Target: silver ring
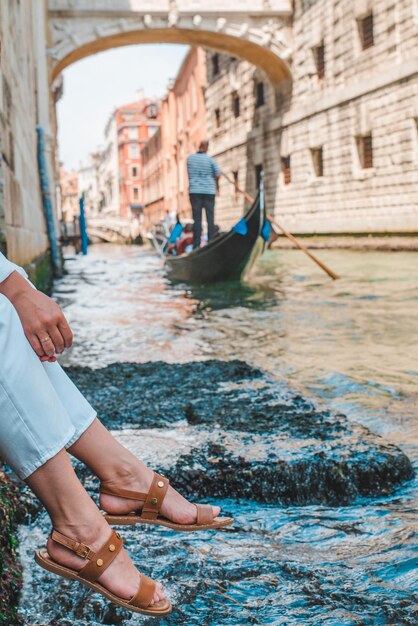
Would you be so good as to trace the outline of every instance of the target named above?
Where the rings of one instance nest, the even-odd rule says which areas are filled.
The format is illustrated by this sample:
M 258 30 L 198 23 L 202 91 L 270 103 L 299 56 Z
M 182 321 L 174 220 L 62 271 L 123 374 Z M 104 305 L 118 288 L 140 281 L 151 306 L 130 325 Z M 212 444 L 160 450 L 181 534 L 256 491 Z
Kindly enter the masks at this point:
M 51 340 L 51 339 L 48 335 L 48 337 L 42 340 L 40 340 L 41 345 L 42 344 L 47 342 Z

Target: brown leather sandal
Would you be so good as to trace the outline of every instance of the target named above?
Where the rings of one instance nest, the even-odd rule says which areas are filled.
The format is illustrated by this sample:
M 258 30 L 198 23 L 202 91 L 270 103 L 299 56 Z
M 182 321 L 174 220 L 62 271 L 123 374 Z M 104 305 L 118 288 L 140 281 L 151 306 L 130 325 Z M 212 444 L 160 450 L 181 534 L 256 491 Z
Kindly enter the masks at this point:
M 110 565 L 122 548 L 123 543 L 118 533 L 112 530 L 111 536 L 96 553 L 86 545 L 67 537 L 53 529 L 51 535 L 52 539 L 88 561 L 80 572 L 59 564 L 50 557 L 46 549 L 37 550 L 35 554 L 35 561 L 45 569 L 64 578 L 77 581 L 99 593 L 117 605 L 134 612 L 157 617 L 165 615 L 171 612 L 172 606 L 168 599 L 149 606 L 154 594 L 156 583 L 145 575 L 141 574 L 139 590 L 131 600 L 126 600 L 112 593 L 97 581 L 100 576 Z
M 160 515 L 159 514 L 163 502 L 169 486 L 169 480 L 166 478 L 154 472 L 154 477 L 150 488 L 148 494 L 123 489 L 113 488 L 101 485 L 99 493 L 140 501 L 144 503 L 141 511 L 136 511 L 126 514 L 115 515 L 104 513 L 104 516 L 108 523 L 116 525 L 133 525 L 138 523 L 142 523 L 167 527 L 174 530 L 183 531 L 211 530 L 223 528 L 233 523 L 233 518 L 213 517 L 213 511 L 211 505 L 203 504 L 196 504 L 197 512 L 197 522 L 193 524 L 181 524 L 175 523 Z

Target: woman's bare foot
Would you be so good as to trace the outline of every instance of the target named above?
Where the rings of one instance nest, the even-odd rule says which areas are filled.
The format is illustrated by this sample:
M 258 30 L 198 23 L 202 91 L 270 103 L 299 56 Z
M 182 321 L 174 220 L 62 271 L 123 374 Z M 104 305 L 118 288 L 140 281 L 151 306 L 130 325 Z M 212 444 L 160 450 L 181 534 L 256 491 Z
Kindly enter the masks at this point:
M 111 564 L 103 573 L 98 580 L 104 587 L 116 595 L 126 600 L 132 599 L 140 587 L 140 573 L 135 567 L 125 550 L 122 549 Z M 55 528 L 66 536 L 81 542 L 95 550 L 99 550 L 112 531 L 105 521 L 98 521 L 98 523 L 81 528 L 62 526 Z M 87 561 L 56 542 L 49 537 L 47 545 L 48 554 L 54 561 L 71 569 L 78 571 L 86 565 Z M 161 584 L 157 583 L 154 595 L 150 606 L 165 599 Z
M 132 465 L 128 460 L 128 464 L 110 479 L 102 480 L 102 485 L 109 488 L 116 488 L 129 490 L 144 493 L 148 493 L 150 487 L 153 479 L 153 471 L 149 469 L 140 460 L 136 459 Z M 173 488 L 169 486 L 161 508 L 161 515 L 173 522 L 179 524 L 194 524 L 197 520 L 197 510 L 195 505 L 187 500 Z M 141 503 L 137 500 L 131 500 L 107 494 L 100 494 L 100 505 L 106 513 L 116 515 L 123 515 L 137 510 L 141 508 Z M 213 517 L 216 518 L 219 514 L 221 509 L 217 506 L 213 506 Z

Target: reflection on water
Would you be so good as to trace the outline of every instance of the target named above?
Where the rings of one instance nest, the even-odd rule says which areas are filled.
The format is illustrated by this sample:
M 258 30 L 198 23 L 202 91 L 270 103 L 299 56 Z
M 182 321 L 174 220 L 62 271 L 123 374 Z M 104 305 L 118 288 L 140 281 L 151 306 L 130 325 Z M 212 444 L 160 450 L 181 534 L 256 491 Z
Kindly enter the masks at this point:
M 297 251 L 270 251 L 263 256 L 250 283 L 250 288 L 264 292 L 266 287 L 277 295 L 274 301 L 270 297 L 262 312 L 247 306 L 246 296 L 231 309 L 218 309 L 215 302 L 209 305 L 213 310 L 205 319 L 199 332 L 210 335 L 210 348 L 220 356 L 244 358 L 280 376 L 286 376 L 292 386 L 345 412 L 379 432 L 389 434 L 394 441 L 416 449 L 408 452 L 417 455 L 418 433 L 417 415 L 418 381 L 417 355 L 418 351 L 418 255 L 411 253 L 355 252 L 345 251 L 321 251 L 321 258 L 342 275 L 342 280 L 332 281 Z
M 77 257 L 66 262 L 67 275 L 56 283 L 54 295 L 63 307 L 76 336 L 74 347 L 60 361 L 63 365 L 80 364 L 92 367 L 99 367 L 117 361 L 139 362 L 162 359 L 169 362 L 193 359 L 197 347 L 194 341 L 190 343 L 180 329 L 190 324 L 190 316 L 197 304 L 192 300 L 185 298 L 183 290 L 173 288 L 167 289 L 167 283 L 163 278 L 161 262 L 159 257 L 136 247 L 106 246 L 94 246 L 87 257 Z
M 239 358 L 268 370 L 317 402 L 332 405 L 398 444 L 418 466 L 417 396 L 418 392 L 417 352 L 418 260 L 413 253 L 323 251 L 320 256 L 344 278 L 333 283 L 297 251 L 273 251 L 263 255 L 249 284 L 185 290 L 167 285 L 157 257 L 142 249 L 97 246 L 87 258 L 68 262 L 69 275 L 57 284 L 56 292 L 74 329 L 77 342 L 65 361 L 96 367 L 114 361 L 188 361 L 214 356 L 225 359 Z M 199 533 L 189 536 L 151 530 L 123 531 L 138 565 L 147 563 L 150 572 L 166 581 L 179 608 L 161 624 L 225 625 L 262 624 L 291 626 L 414 625 L 418 624 L 417 478 L 393 496 L 340 508 L 319 506 L 291 507 L 261 506 L 246 502 L 224 501 L 224 510 L 237 518 L 235 528 L 222 534 Z M 48 586 L 51 576 L 27 565 L 22 607 L 27 623 L 44 623 L 60 614 L 56 607 L 65 589 L 75 599 L 85 596 L 84 609 L 60 619 L 53 624 L 146 624 L 149 620 L 109 611 L 89 595 L 60 581 Z M 48 526 L 45 517 L 34 528 L 22 529 L 22 559 L 28 564 L 33 548 L 44 541 Z

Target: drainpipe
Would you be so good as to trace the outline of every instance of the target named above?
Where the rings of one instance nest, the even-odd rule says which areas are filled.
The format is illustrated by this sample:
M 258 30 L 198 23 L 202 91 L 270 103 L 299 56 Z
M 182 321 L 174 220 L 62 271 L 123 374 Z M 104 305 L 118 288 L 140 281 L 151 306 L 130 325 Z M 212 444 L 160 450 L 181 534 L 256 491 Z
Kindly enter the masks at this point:
M 80 213 L 79 218 L 80 230 L 81 246 L 81 250 L 83 255 L 87 255 L 88 249 L 88 237 L 86 220 L 85 213 L 85 199 L 84 192 L 82 192 L 79 202 Z
M 39 124 L 36 127 L 38 142 L 38 166 L 44 212 L 47 226 L 47 230 L 50 247 L 53 270 L 55 276 L 58 277 L 62 276 L 62 259 L 57 239 L 54 216 L 48 177 L 45 153 L 44 130 Z

